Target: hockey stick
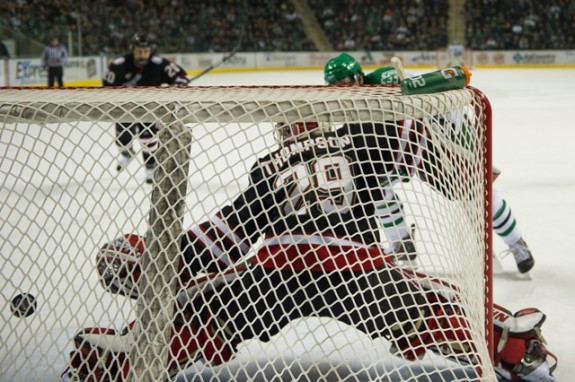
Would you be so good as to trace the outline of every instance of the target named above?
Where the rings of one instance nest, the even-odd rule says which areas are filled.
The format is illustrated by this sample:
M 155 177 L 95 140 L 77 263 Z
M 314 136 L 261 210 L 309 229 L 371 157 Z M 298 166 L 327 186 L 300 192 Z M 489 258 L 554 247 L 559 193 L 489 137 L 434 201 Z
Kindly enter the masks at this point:
M 492 268 L 493 274 L 500 274 L 504 273 L 504 269 L 500 258 L 498 254 L 493 251 L 492 252 Z
M 364 51 L 369 61 L 368 64 L 373 65 L 377 64 L 376 63 L 370 51 L 366 49 Z
M 225 55 L 219 60 L 213 63 L 207 67 L 198 74 L 189 79 L 188 83 L 189 83 L 198 79 L 212 70 L 220 66 L 225 63 L 233 57 L 234 57 L 238 50 L 241 46 L 242 41 L 244 32 L 244 26 L 242 25 L 239 38 L 235 46 L 232 51 Z

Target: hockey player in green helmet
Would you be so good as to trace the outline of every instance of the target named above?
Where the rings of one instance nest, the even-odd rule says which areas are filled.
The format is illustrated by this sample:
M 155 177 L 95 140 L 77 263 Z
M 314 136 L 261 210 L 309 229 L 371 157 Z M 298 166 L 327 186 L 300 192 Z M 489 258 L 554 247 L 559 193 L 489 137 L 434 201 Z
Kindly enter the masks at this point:
M 361 66 L 352 56 L 347 53 L 343 53 L 338 56 L 329 60 L 324 67 L 324 78 L 327 85 L 360 85 L 364 84 L 379 85 L 396 85 L 401 83 L 395 68 L 391 66 L 387 66 L 379 68 L 369 74 L 365 75 Z
M 390 243 L 390 250 L 398 260 L 406 260 L 410 262 L 416 259 L 417 254 L 413 238 L 414 232 L 414 225 L 409 226 L 405 219 L 405 214 L 403 210 L 403 205 L 391 186 L 387 184 L 386 191 L 386 202 L 377 206 L 379 221 Z M 535 261 L 528 246 L 523 237 L 515 216 L 508 202 L 494 188 L 493 193 L 493 229 L 508 247 L 500 256 L 513 255 L 519 272 L 523 274 L 528 272 L 533 268 Z M 398 85 L 400 81 L 397 71 L 393 66 L 381 67 L 366 75 L 357 60 L 347 53 L 342 53 L 327 62 L 324 68 L 324 78 L 327 85 Z M 408 181 L 408 177 L 400 177 L 400 181 Z M 495 178 L 499 173 L 494 170 Z
M 393 190 L 393 184 L 381 184 L 385 189 L 385 202 L 377 206 L 377 212 L 378 220 L 390 244 L 389 251 L 400 261 L 414 261 L 417 255 L 413 236 L 414 226 L 410 227 L 405 219 L 402 203 Z M 349 53 L 342 53 L 327 62 L 324 68 L 324 78 L 327 85 L 396 85 L 401 82 L 395 68 L 391 66 L 381 67 L 366 75 L 361 66 Z M 395 180 L 407 180 L 407 177 L 400 177 Z

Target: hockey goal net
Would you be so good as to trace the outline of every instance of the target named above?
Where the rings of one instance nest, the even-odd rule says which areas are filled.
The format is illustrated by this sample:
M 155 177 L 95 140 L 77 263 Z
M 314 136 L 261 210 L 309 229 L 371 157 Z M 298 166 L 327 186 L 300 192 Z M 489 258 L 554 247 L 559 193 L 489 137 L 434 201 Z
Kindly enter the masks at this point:
M 489 347 L 491 307 L 490 236 L 490 106 L 485 96 L 472 88 L 429 95 L 401 96 L 398 87 L 311 87 L 214 87 L 126 89 L 93 88 L 73 89 L 3 89 L 0 93 L 0 175 L 2 296 L 8 305 L 2 310 L 0 380 L 58 380 L 70 363 L 76 333 L 86 327 L 123 328 L 135 320 L 135 332 L 98 343 L 99 368 L 108 368 L 109 354 L 128 348 L 132 374 L 108 369 L 107 378 L 157 381 L 166 378 L 185 380 L 348 380 L 457 380 L 494 381 Z M 330 310 L 328 298 L 324 303 L 331 315 L 319 311 L 279 323 L 266 316 L 242 323 L 245 331 L 254 333 L 249 339 L 235 343 L 232 358 L 217 363 L 186 356 L 168 367 L 174 316 L 184 308 L 177 301 L 181 234 L 214 216 L 223 205 L 230 205 L 250 185 L 249 174 L 257 159 L 273 153 L 278 159 L 274 166 L 287 165 L 275 138 L 278 125 L 302 120 L 315 121 L 336 131 L 349 123 L 384 123 L 388 126 L 404 126 L 405 121 L 417 121 L 431 132 L 427 138 L 439 148 L 426 154 L 443 168 L 466 172 L 465 183 L 449 177 L 421 181 L 417 176 L 380 184 L 393 190 L 402 202 L 408 223 L 413 223 L 417 258 L 396 268 L 415 279 L 415 287 L 443 296 L 443 303 L 469 325 L 472 344 L 451 344 L 466 350 L 453 356 L 440 355 L 438 351 L 427 351 L 414 361 L 406 361 L 388 337 L 388 328 L 366 329 L 371 323 L 356 317 L 353 325 Z M 101 285 L 94 258 L 100 247 L 127 232 L 145 236 L 147 249 L 141 262 L 146 276 L 136 300 L 109 293 Z M 134 158 L 123 171 L 116 172 L 117 150 L 114 146 L 114 123 L 119 122 L 161 122 L 154 185 L 144 184 L 141 148 L 136 142 Z M 21 292 L 35 296 L 36 311 L 18 315 L 10 312 L 10 301 Z M 207 305 L 217 296 L 223 279 L 216 274 L 197 294 Z M 264 246 L 266 237 L 258 237 L 243 253 L 248 259 Z M 325 172 L 333 177 L 314 183 L 331 187 L 341 176 L 341 171 Z M 104 376 L 68 375 L 69 380 L 105 380 Z M 378 241 L 364 246 L 391 247 L 383 233 Z M 262 302 L 257 298 L 238 310 L 227 314 L 226 318 Z M 217 237 L 210 233 L 203 240 L 217 246 Z M 201 355 L 208 347 L 217 345 L 198 342 Z M 429 182 L 445 186 L 442 193 L 429 186 Z M 391 303 L 390 309 L 400 309 L 402 298 Z M 421 304 L 421 311 L 434 309 L 431 302 Z M 376 296 L 357 311 L 378 303 Z M 198 328 L 204 325 L 198 317 L 190 318 Z M 260 290 L 261 299 L 274 291 Z M 234 335 L 221 332 L 224 342 Z M 354 179 L 357 184 L 367 184 L 365 179 Z M 223 283 L 232 284 L 235 275 Z M 365 207 L 366 215 L 375 211 Z

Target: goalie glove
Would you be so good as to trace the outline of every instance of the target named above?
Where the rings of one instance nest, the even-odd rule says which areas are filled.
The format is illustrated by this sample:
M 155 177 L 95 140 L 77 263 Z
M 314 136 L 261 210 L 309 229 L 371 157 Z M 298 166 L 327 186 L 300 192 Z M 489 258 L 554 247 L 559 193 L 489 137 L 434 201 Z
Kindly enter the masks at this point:
M 548 351 L 545 345 L 545 341 L 541 333 L 541 327 L 547 316 L 535 308 L 528 308 L 520 310 L 514 314 L 501 307 L 495 306 L 494 322 L 495 370 L 503 378 L 516 381 L 541 382 L 558 382 L 552 374 L 557 365 L 557 360 L 554 354 Z
M 138 295 L 137 284 L 141 274 L 140 262 L 144 251 L 144 238 L 135 234 L 125 234 L 102 246 L 99 250 L 96 256 L 96 267 L 99 277 L 99 281 L 105 290 L 113 294 L 118 294 L 127 296 L 133 299 L 137 299 Z
M 121 331 L 106 328 L 92 327 L 83 329 L 74 336 L 74 348 L 70 354 L 70 361 L 68 366 L 61 375 L 61 380 L 65 382 L 86 381 L 114 381 L 119 382 L 126 381 L 130 370 L 130 364 L 129 353 L 135 341 L 135 322 L 131 322 Z M 216 325 L 217 319 L 208 312 L 201 318 L 203 322 L 200 326 L 196 321 L 182 321 L 176 318 L 171 335 L 169 355 L 167 362 L 167 373 L 172 377 L 196 361 L 202 360 L 213 365 L 219 365 L 226 362 L 232 358 L 235 352 L 235 345 L 217 334 L 224 331 Z

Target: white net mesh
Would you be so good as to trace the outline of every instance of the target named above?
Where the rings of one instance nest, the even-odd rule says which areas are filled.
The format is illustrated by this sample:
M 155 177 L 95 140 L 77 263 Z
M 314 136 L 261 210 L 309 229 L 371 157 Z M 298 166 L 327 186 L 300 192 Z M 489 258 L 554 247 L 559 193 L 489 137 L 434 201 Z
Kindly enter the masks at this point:
M 490 176 L 488 113 L 482 94 L 470 89 L 420 96 L 402 97 L 398 88 L 386 87 L 220 87 L 125 89 L 4 89 L 0 95 L 1 217 L 2 296 L 8 303 L 21 292 L 36 296 L 37 309 L 27 317 L 18 317 L 7 308 L 2 311 L 0 380 L 128 380 L 382 380 L 494 380 L 487 343 L 490 297 L 485 253 L 489 253 L 487 196 Z M 275 124 L 306 120 L 331 126 L 331 132 L 280 148 L 274 137 Z M 119 172 L 116 122 L 161 126 L 156 137 L 134 136 L 131 159 Z M 406 226 L 417 255 L 407 256 L 397 249 Z M 153 185 L 143 182 L 150 155 L 156 160 Z

